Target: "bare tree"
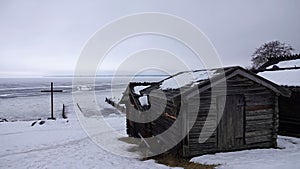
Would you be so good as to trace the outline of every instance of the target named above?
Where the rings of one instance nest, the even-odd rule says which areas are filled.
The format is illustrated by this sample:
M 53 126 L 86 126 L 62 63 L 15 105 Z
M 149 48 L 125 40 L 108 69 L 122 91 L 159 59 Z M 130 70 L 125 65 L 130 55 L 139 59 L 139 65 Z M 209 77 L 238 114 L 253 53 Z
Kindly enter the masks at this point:
M 264 44 L 255 50 L 255 52 L 253 53 L 251 61 L 252 61 L 252 69 L 258 71 L 260 71 L 266 69 L 266 68 L 274 63 L 269 62 L 270 60 L 274 60 L 274 58 L 278 57 L 291 55 L 293 53 L 291 53 L 294 49 L 289 44 L 283 43 L 277 40 L 275 40 Z

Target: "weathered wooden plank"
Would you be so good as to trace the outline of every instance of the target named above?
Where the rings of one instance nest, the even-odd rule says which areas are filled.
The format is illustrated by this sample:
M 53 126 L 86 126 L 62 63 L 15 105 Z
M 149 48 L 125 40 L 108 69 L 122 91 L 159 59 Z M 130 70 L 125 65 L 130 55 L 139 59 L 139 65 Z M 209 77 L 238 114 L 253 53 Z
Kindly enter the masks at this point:
M 269 109 L 274 107 L 274 104 L 270 104 L 266 105 L 262 104 L 263 105 L 252 105 L 254 106 L 250 105 L 246 105 L 245 110 L 248 111 L 255 111 L 260 110 Z
M 202 105 L 198 104 L 199 105 L 189 104 L 188 107 L 188 112 L 197 112 L 201 111 L 204 112 L 208 112 L 208 110 L 214 109 L 215 111 L 216 107 L 216 104 L 212 104 L 209 103 L 205 104 L 200 104 Z
M 199 122 L 201 121 L 197 121 L 193 124 L 194 123 L 189 123 L 190 126 L 193 126 L 193 129 L 197 129 L 198 128 L 201 130 L 205 123 L 206 123 L 207 127 L 210 128 L 216 128 L 217 124 L 216 121 L 206 121 L 208 122 L 203 121 Z
M 204 131 L 205 130 L 202 131 L 202 128 L 197 129 L 199 128 L 192 128 L 189 133 L 192 135 L 198 135 L 198 137 L 201 132 L 213 132 L 212 133 L 216 132 L 216 128 L 212 127 L 210 128 L 208 128 Z
M 273 125 L 274 121 L 274 119 L 270 118 L 268 119 L 263 119 L 249 120 L 246 121 L 246 126 L 250 126 L 248 127 L 252 126 L 261 125 L 265 125 L 269 124 Z
M 207 121 L 208 119 L 212 121 L 216 121 L 217 117 L 217 114 L 215 113 L 212 113 L 208 114 L 205 115 L 203 114 L 198 114 L 197 119 L 197 121 Z
M 268 108 L 270 109 L 264 109 L 260 110 L 248 111 L 250 110 L 246 111 L 245 110 L 246 116 L 253 116 L 260 115 L 273 114 L 274 113 L 274 109 L 272 108 Z
M 250 149 L 265 148 L 269 148 L 274 147 L 273 143 L 269 141 L 265 141 L 267 142 L 263 142 L 248 144 L 244 144 L 242 148 L 245 149 Z
M 245 132 L 245 137 L 253 137 L 267 135 L 272 135 L 273 133 L 273 131 L 269 129 L 270 130 L 262 130 L 247 132 Z
M 267 100 L 265 99 L 269 100 L 273 100 L 275 97 L 274 93 L 267 90 L 266 92 L 268 93 L 264 94 L 250 95 L 245 94 L 247 95 L 245 95 L 245 100 L 246 102 L 251 101 L 257 99 Z
M 246 144 L 252 144 L 264 142 L 272 142 L 272 135 L 263 135 L 265 136 L 251 137 L 246 137 L 245 140 Z
M 216 141 L 217 135 L 214 131 L 211 136 L 210 133 L 202 133 L 204 134 L 203 138 L 209 138 L 208 141 L 208 143 L 210 139 L 211 140 L 214 142 Z M 199 143 L 199 139 L 200 133 L 190 133 L 189 136 L 190 141 L 192 141 L 198 143 Z
M 263 91 L 268 90 L 268 89 L 262 86 L 257 86 L 241 87 L 234 87 L 229 85 L 229 87 L 227 89 L 228 92 L 236 94 L 236 93 L 247 92 L 251 93 L 259 91 Z M 216 86 L 212 92 L 219 92 L 217 93 L 221 92 L 222 93 L 224 89 L 222 88 L 218 88 Z
M 166 131 L 166 130 L 161 129 L 163 128 L 153 127 L 151 131 L 154 136 L 160 135 L 162 133 Z M 174 130 L 168 129 L 168 135 L 173 136 L 175 137 L 173 138 L 177 137 L 176 138 L 180 136 L 178 135 L 182 134 L 176 130 Z M 171 136 L 170 139 L 172 138 Z
M 252 121 L 263 120 L 267 120 L 270 119 L 271 121 L 274 115 L 269 113 L 269 114 L 260 115 L 252 116 L 246 116 L 246 120 L 247 122 Z
M 274 99 L 267 99 L 263 100 L 263 99 L 256 98 L 255 100 L 253 99 L 254 100 L 250 100 L 246 102 L 246 106 L 253 106 L 268 105 L 272 105 L 274 108 L 275 101 L 274 103 Z
M 161 103 L 165 103 L 163 102 L 150 102 L 151 108 L 151 109 L 156 108 L 162 110 L 167 109 L 174 110 L 172 109 L 177 109 L 177 107 L 173 105 L 169 104 L 165 104 L 165 105 Z
M 260 95 L 264 95 L 273 94 L 273 92 L 271 92 L 268 90 L 259 90 L 261 91 L 249 92 L 245 91 L 244 95 L 246 96 L 244 97 L 253 96 Z
M 256 125 L 246 125 L 245 129 L 247 133 L 248 132 L 262 130 L 272 130 L 274 126 L 273 124 L 258 124 Z
M 217 147 L 215 142 L 206 142 L 208 143 L 196 144 L 197 143 L 189 145 L 189 150 L 192 151 L 207 151 L 211 149 L 213 149 Z
M 256 84 L 252 81 L 247 81 L 249 80 L 244 81 L 234 80 L 227 80 L 227 87 L 249 87 L 254 85 Z M 240 83 L 237 83 L 238 82 Z
M 207 148 L 203 149 L 195 150 L 190 150 L 188 154 L 185 156 L 194 156 L 199 155 L 197 156 L 209 153 L 211 153 L 219 151 L 217 148 L 213 148 L 205 149 Z

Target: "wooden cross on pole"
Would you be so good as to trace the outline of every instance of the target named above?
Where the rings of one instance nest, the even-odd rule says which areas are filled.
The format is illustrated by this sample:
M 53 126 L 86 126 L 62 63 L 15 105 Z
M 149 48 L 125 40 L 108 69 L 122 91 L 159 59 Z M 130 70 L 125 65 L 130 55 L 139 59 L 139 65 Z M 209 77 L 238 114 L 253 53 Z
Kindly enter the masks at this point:
M 63 92 L 63 90 L 54 90 L 53 87 L 53 82 L 51 82 L 51 89 L 49 90 L 43 90 L 40 92 L 51 92 L 51 117 L 47 119 L 51 119 L 54 120 L 55 118 L 54 119 L 53 106 L 54 108 L 53 94 L 55 92 Z

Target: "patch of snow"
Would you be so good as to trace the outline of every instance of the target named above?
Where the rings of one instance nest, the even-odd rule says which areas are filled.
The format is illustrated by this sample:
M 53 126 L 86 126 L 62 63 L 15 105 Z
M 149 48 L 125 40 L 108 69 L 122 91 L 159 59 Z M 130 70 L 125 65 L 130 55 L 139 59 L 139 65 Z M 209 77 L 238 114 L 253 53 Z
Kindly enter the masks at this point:
M 6 98 L 8 96 L 13 95 L 11 94 L 1 94 L 0 97 L 1 99 L 1 97 Z
M 280 68 L 295 67 L 300 67 L 300 59 L 295 59 L 297 60 L 283 61 L 276 64 L 274 64 Z M 272 66 L 268 66 L 267 69 L 272 69 L 274 65 L 270 65 Z
M 144 96 L 139 97 L 139 101 L 142 106 L 146 106 L 147 105 L 148 106 L 149 105 L 148 100 L 148 96 L 146 95 L 142 95 Z
M 297 60 L 284 61 L 280 62 L 277 64 L 275 64 L 281 68 L 288 67 L 300 66 L 300 59 L 295 59 Z
M 113 97 L 108 99 L 110 99 L 110 100 L 116 103 L 117 103 L 121 100 L 119 98 Z
M 162 90 L 171 89 L 176 89 L 189 85 L 193 85 L 193 83 L 204 80 L 206 80 L 216 75 L 216 70 L 212 70 L 208 71 L 204 70 L 203 71 L 189 72 L 184 72 L 173 77 L 169 79 L 164 80 L 160 86 L 160 87 Z
M 300 70 L 285 70 L 283 71 L 268 71 L 262 72 L 257 75 L 259 75 L 277 84 L 282 85 L 299 86 L 300 86 L 300 79 L 299 81 L 300 74 Z
M 273 69 L 274 66 L 278 66 L 276 65 L 272 65 L 270 66 L 269 66 L 265 69 Z
M 89 91 L 93 88 L 92 87 L 85 85 L 81 85 L 83 86 L 77 86 L 77 90 L 80 91 Z
M 139 96 L 141 94 L 140 91 L 148 87 L 150 87 L 150 85 L 145 85 L 147 86 L 135 86 L 134 89 L 134 93 L 138 94 Z
M 126 107 L 126 104 L 119 104 L 120 106 L 125 107 Z
M 283 169 L 281 168 L 290 169 L 294 169 L 300 167 L 300 139 L 298 138 L 279 136 L 278 139 L 278 146 L 283 149 L 262 149 L 248 150 L 233 152 L 223 153 L 219 153 L 211 155 L 205 155 L 197 157 L 192 158 L 191 161 L 198 163 L 207 164 L 221 164 L 216 169 L 239 169 L 243 168 L 250 169 Z

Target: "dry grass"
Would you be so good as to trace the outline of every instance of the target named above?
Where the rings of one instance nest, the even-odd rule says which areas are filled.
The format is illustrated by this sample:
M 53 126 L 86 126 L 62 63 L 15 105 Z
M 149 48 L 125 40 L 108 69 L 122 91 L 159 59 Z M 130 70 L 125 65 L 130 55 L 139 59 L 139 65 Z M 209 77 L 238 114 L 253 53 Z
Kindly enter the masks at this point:
M 190 163 L 190 159 L 174 157 L 175 156 L 165 155 L 160 155 L 152 158 L 158 163 L 163 164 L 172 167 L 181 167 L 185 169 L 212 169 L 216 167 L 218 165 L 205 165 L 197 163 L 191 162 Z
M 181 167 L 185 169 L 212 169 L 216 167 L 218 165 L 207 165 L 191 162 L 190 163 L 190 159 L 186 158 L 181 158 L 166 154 L 163 154 L 153 157 L 150 158 L 153 159 L 158 163 L 166 165 L 172 167 Z M 130 137 L 121 137 L 123 138 L 119 138 L 119 140 L 125 142 L 129 144 L 138 145 L 135 147 L 133 147 L 127 151 L 136 152 L 140 152 L 144 154 L 144 148 L 139 146 L 141 144 L 137 139 Z
M 134 144 L 139 145 L 140 141 L 139 143 L 138 139 L 131 137 L 122 137 L 120 138 L 119 139 L 119 140 L 125 142 L 129 144 Z

